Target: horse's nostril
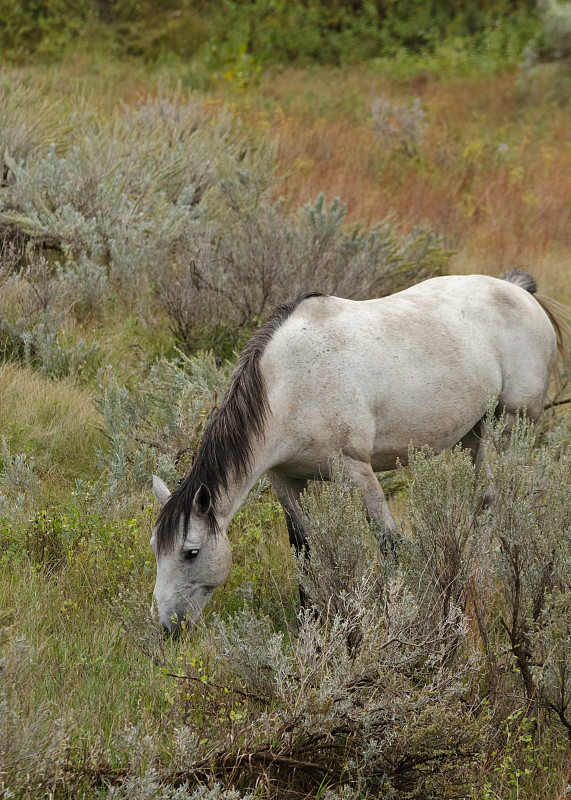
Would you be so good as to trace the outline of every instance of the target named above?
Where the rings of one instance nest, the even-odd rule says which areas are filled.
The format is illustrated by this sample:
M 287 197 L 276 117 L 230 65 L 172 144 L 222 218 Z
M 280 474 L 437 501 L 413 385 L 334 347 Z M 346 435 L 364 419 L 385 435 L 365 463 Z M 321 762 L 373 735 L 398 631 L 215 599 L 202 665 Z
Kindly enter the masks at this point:
M 166 638 L 176 639 L 181 635 L 182 627 L 178 624 L 170 626 L 162 624 L 163 632 L 163 636 Z

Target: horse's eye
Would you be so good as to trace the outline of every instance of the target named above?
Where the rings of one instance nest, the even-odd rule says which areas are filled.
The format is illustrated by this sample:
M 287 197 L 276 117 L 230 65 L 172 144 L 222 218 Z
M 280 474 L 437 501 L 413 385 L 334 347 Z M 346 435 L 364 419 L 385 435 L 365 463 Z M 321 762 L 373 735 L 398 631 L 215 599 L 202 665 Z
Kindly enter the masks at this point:
M 195 559 L 198 555 L 200 551 L 198 550 L 200 549 L 192 549 L 185 551 L 183 554 L 184 559 L 187 560 L 191 561 Z

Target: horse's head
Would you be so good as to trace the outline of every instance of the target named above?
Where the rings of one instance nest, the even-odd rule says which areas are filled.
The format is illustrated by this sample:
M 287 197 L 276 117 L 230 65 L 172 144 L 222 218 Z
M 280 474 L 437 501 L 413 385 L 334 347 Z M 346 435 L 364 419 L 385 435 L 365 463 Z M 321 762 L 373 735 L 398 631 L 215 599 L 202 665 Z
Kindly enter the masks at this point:
M 164 629 L 170 633 L 178 632 L 183 621 L 193 623 L 200 614 L 216 587 L 226 581 L 231 565 L 231 549 L 225 530 L 214 533 L 210 530 L 208 519 L 211 503 L 210 489 L 202 484 L 194 495 L 191 512 L 185 527 L 183 514 L 179 516 L 171 547 L 161 547 L 157 539 L 157 528 L 153 533 L 150 544 L 157 562 L 157 572 L 152 613 L 158 616 Z M 153 476 L 153 494 L 163 507 L 172 495 L 160 477 Z

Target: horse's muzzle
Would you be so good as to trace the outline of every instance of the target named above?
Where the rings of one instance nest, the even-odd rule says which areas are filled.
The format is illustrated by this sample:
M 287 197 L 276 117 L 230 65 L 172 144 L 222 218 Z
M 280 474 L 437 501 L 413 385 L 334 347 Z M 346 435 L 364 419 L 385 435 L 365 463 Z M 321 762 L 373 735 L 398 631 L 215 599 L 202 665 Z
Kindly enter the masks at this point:
M 178 624 L 170 626 L 162 624 L 163 636 L 166 638 L 176 639 L 180 637 L 182 631 L 182 627 Z

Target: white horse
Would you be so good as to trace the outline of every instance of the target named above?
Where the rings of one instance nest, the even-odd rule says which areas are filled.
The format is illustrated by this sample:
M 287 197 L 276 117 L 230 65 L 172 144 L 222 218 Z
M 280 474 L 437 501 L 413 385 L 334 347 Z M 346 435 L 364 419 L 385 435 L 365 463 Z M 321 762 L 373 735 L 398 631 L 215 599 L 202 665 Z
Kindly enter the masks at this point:
M 162 625 L 172 633 L 184 618 L 193 623 L 216 588 L 229 576 L 232 552 L 226 531 L 231 520 L 259 478 L 266 472 L 284 511 L 292 545 L 300 551 L 305 541 L 304 521 L 297 501 L 311 479 L 328 479 L 331 461 L 341 453 L 349 477 L 362 491 L 368 516 L 391 537 L 395 525 L 375 472 L 393 469 L 397 460 L 406 465 L 409 445 L 418 448 L 427 443 L 436 453 L 459 442 L 471 449 L 476 468 L 484 458 L 481 426 L 491 397 L 498 397 L 498 408 L 511 415 L 524 408 L 533 420 L 541 414 L 565 323 L 557 315 L 546 298 L 535 298 L 535 279 L 518 269 L 499 279 L 480 275 L 437 277 L 390 296 L 365 302 L 309 293 L 274 310 L 240 355 L 222 403 L 207 425 L 192 471 L 173 494 L 157 476 L 153 480 L 154 495 L 163 506 L 150 543 L 158 563 L 154 597 Z

